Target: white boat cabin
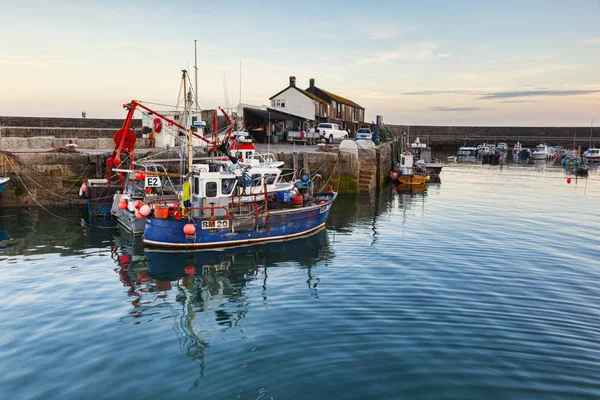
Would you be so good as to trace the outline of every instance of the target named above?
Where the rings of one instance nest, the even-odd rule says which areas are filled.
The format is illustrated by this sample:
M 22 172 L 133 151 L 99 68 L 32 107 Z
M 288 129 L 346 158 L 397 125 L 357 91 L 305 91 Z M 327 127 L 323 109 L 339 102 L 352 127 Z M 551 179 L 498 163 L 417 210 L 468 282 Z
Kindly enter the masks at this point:
M 401 154 L 399 162 L 397 166 L 397 171 L 399 172 L 403 175 L 411 175 L 413 174 L 414 166 L 414 158 L 412 154 L 408 153 L 404 153 L 402 154 Z
M 191 194 L 190 198 L 193 208 L 207 208 L 213 205 L 217 206 L 226 207 L 233 203 L 250 203 L 264 201 L 264 194 L 280 191 L 292 190 L 294 186 L 294 181 L 283 182 L 282 169 L 266 166 L 249 167 L 243 168 L 236 164 L 232 164 L 226 169 L 221 166 L 222 170 L 218 171 L 210 171 L 209 164 L 194 164 L 191 185 Z M 216 215 L 225 215 L 225 211 L 221 208 Z M 202 210 L 205 215 L 207 210 Z

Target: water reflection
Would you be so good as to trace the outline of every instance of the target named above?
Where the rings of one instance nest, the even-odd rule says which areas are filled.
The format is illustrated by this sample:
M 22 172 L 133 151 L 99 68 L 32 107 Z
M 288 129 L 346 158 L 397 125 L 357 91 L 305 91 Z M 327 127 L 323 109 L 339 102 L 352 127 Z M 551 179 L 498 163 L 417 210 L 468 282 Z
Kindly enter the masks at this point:
M 329 243 L 327 230 L 323 229 L 310 236 L 295 240 L 221 250 L 190 252 L 183 251 L 175 252 L 144 249 L 140 237 L 132 235 L 123 229 L 115 237 L 111 252 L 119 279 L 126 289 L 132 308 L 122 321 L 132 319 L 139 323 L 149 322 L 168 311 L 164 317 L 172 319 L 181 351 L 198 365 L 198 376 L 189 389 L 195 389 L 199 384 L 205 370 L 205 353 L 213 333 L 238 326 L 248 312 L 246 291 L 250 283 L 260 278 L 263 294 L 267 291 L 268 269 L 294 263 L 306 269 L 306 281 L 311 295 L 318 297 L 319 278 L 313 274 L 312 267 L 334 256 Z

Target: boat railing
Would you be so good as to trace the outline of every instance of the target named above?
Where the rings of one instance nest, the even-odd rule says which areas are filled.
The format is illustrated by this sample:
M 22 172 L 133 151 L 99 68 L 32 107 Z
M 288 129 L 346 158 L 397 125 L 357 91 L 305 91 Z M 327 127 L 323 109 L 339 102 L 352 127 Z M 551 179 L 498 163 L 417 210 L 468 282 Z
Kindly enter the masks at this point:
M 297 171 L 294 169 L 281 169 L 282 172 L 279 177 L 280 178 L 279 180 L 283 182 L 292 182 L 296 181 L 296 177 Z
M 185 209 L 192 213 L 197 212 L 203 213 L 205 211 L 210 211 L 210 218 L 216 218 L 215 214 L 215 210 L 223 210 L 225 213 L 225 219 L 230 219 L 231 217 L 229 212 L 229 208 L 226 206 L 221 206 L 213 204 L 209 205 L 211 206 L 197 207 L 188 207 Z

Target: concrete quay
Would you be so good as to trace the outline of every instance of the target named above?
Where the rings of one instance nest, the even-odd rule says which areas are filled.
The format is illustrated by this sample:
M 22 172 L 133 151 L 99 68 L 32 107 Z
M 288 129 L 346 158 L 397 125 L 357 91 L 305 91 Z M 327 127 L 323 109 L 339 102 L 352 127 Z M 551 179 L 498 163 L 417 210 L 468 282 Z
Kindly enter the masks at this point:
M 0 150 L 0 176 L 8 176 L 12 179 L 0 196 L 0 206 L 17 206 L 86 204 L 84 200 L 78 198 L 78 192 L 82 182 L 90 178 L 103 178 L 105 174 L 104 167 L 106 159 L 110 156 L 113 146 L 101 148 L 80 148 L 75 152 L 57 152 L 54 147 L 59 139 L 27 138 L 8 138 L 22 145 L 17 148 Z M 284 168 L 307 169 L 311 172 L 316 190 L 326 190 L 330 186 L 341 194 L 372 193 L 384 182 L 391 167 L 398 148 L 397 142 L 391 142 L 372 148 L 358 148 L 348 151 L 341 151 L 336 146 L 325 151 L 319 151 L 317 146 L 295 146 L 287 144 L 270 145 L 257 145 L 261 152 L 271 151 L 278 160 L 284 161 Z M 141 147 L 136 150 L 136 159 L 140 160 L 154 154 L 161 158 L 177 159 L 178 155 L 172 150 L 156 148 Z M 38 148 L 26 148 L 25 143 L 38 145 L 44 143 L 53 147 Z M 81 139 L 77 139 L 76 144 L 82 143 Z

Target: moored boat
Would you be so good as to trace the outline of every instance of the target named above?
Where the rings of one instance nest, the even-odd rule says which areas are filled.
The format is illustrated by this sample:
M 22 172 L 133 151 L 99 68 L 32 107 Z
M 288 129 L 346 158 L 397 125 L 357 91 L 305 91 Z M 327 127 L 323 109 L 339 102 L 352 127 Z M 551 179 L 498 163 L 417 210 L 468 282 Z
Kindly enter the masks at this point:
M 532 152 L 531 157 L 535 160 L 547 160 L 549 156 L 548 146 L 545 144 L 541 144 L 536 147 L 536 149 Z
M 590 148 L 583 153 L 583 157 L 588 161 L 600 161 L 600 149 L 598 148 Z
M 512 153 L 513 157 L 513 160 L 517 161 L 520 153 L 522 149 L 522 146 L 520 142 L 518 140 L 514 145 Z
M 3 191 L 10 180 L 10 178 L 8 177 L 2 177 L 4 178 L 0 178 L 0 194 Z
M 426 185 L 424 184 L 431 179 L 426 173 L 425 167 L 414 162 L 413 155 L 408 152 L 405 152 L 400 155 L 400 159 L 393 169 L 390 173 L 390 177 L 392 180 L 402 184 L 415 185 Z
M 190 206 L 185 208 L 185 216 L 172 215 L 162 218 L 155 215 L 148 216 L 143 238 L 145 245 L 170 248 L 185 248 L 190 249 L 246 245 L 295 238 L 312 233 L 324 226 L 337 193 L 333 192 L 310 194 L 310 181 L 303 181 L 297 186 L 298 194 L 293 197 L 293 191 L 286 190 L 264 191 L 261 196 L 253 195 L 256 200 L 252 202 L 242 202 L 241 199 L 249 196 L 245 191 L 252 183 L 243 178 L 235 182 L 237 193 L 232 202 L 219 203 L 213 196 L 222 185 L 220 179 L 213 172 L 192 174 L 190 189 L 192 193 Z M 262 176 L 256 186 L 266 187 Z

